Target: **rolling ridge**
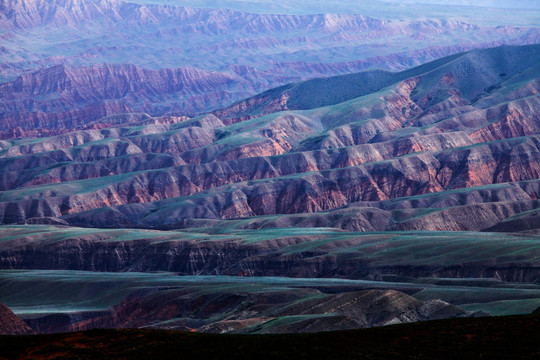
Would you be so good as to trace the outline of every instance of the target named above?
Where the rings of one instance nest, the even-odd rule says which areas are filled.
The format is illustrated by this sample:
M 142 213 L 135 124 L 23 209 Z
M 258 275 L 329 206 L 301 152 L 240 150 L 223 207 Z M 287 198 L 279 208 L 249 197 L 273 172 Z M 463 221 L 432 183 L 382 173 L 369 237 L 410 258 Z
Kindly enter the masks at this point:
M 78 131 L 43 139 L 3 141 L 0 162 L 3 171 L 0 180 L 0 217 L 3 223 L 38 222 L 42 218 L 79 225 L 164 227 L 181 226 L 190 218 L 220 220 L 260 216 L 325 212 L 332 214 L 346 208 L 363 220 L 354 220 L 354 215 L 335 225 L 346 229 L 397 230 L 482 230 L 491 228 L 517 214 L 533 210 L 539 195 L 540 159 L 539 118 L 538 46 L 504 47 L 459 54 L 399 73 L 374 71 L 287 85 L 206 115 L 193 118 L 167 116 L 159 118 L 136 114 L 105 117 L 98 128 Z M 456 190 L 466 194 L 477 189 L 488 198 L 467 197 L 456 204 L 450 201 L 436 211 L 422 212 L 424 208 L 436 209 L 434 205 L 423 205 L 413 211 L 415 220 L 395 222 L 393 210 L 385 207 L 392 199 L 407 205 L 409 197 L 440 193 L 451 198 Z M 523 224 L 523 230 L 536 229 L 534 217 Z M 367 220 L 375 212 L 380 212 L 382 219 Z M 474 86 L 467 80 L 476 75 Z

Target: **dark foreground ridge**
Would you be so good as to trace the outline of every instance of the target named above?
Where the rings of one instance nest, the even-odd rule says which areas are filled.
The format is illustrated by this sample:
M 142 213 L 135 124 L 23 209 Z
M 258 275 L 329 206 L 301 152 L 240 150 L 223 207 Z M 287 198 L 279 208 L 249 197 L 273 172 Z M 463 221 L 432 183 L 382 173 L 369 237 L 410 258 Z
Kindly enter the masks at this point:
M 530 315 L 440 320 L 359 330 L 302 334 L 268 335 L 219 335 L 149 330 L 93 330 L 82 332 L 50 335 L 0 336 L 0 359 L 24 358 L 29 359 L 70 358 L 86 359 L 127 358 L 131 359 L 164 358 L 215 359 L 260 359 L 264 358 L 295 359 L 423 359 L 536 359 L 540 358 L 540 314 L 538 310 Z

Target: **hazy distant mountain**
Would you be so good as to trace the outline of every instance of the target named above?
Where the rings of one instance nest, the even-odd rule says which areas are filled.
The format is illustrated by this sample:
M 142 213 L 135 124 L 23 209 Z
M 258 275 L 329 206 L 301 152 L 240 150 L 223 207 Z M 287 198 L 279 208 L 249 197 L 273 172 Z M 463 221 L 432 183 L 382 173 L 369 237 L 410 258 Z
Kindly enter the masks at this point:
M 402 70 L 438 58 L 470 49 L 508 44 L 520 45 L 540 42 L 540 27 L 527 25 L 534 14 L 498 14 L 496 23 L 470 22 L 461 18 L 459 11 L 451 17 L 437 12 L 430 18 L 416 16 L 397 20 L 385 20 L 393 16 L 386 10 L 369 11 L 369 7 L 357 7 L 358 12 L 367 11 L 371 16 L 363 14 L 258 14 L 227 9 L 206 9 L 163 5 L 142 5 L 117 0 L 65 1 L 39 0 L 0 0 L 0 76 L 7 84 L 1 85 L 10 92 L 0 103 L 0 119 L 5 124 L 24 118 L 52 129 L 68 127 L 74 117 L 78 123 L 94 121 L 105 115 L 126 112 L 146 112 L 150 115 L 189 115 L 219 107 L 278 85 L 310 78 L 349 73 L 371 68 Z M 177 76 L 170 87 L 158 82 L 174 78 L 175 74 L 189 74 L 185 78 Z M 90 69 L 99 69 L 91 77 L 86 76 Z M 24 121 L 18 126 L 28 131 Z M 262 2 L 253 5 L 253 9 L 263 6 Z M 136 76 L 126 76 L 127 71 Z M 11 124 L 5 130 L 14 129 Z
M 400 3 L 405 4 L 427 4 L 442 5 L 465 6 L 476 6 L 485 7 L 502 8 L 525 9 L 540 9 L 540 3 L 535 0 L 519 0 L 515 1 L 497 0 L 385 0 L 388 2 Z
M 478 6 L 483 8 L 483 16 L 488 18 L 494 15 L 497 9 L 505 8 L 522 9 L 540 9 L 539 3 L 534 0 L 519 0 L 510 2 L 502 0 L 480 0 L 476 1 L 470 0 L 378 0 L 366 1 L 342 0 L 329 2 L 313 0 L 278 2 L 278 3 L 267 0 L 255 0 L 249 1 L 233 0 L 133 0 L 131 1 L 142 4 L 163 4 L 195 7 L 218 8 L 226 8 L 245 11 L 258 12 L 307 14 L 322 13 L 365 13 L 369 12 L 371 16 L 377 12 L 381 17 L 402 18 L 407 18 L 411 16 L 433 16 L 433 14 L 443 15 L 442 10 L 451 6 L 455 14 L 446 14 L 446 16 L 468 16 L 477 17 L 480 21 L 482 12 L 465 13 Z M 404 5 L 396 9 L 396 4 Z

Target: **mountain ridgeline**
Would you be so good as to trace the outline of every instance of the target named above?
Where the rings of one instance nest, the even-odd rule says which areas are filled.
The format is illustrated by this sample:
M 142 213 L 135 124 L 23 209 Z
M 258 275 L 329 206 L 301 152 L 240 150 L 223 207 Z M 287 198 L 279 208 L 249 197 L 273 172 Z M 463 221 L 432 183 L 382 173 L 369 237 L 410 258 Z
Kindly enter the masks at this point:
M 155 117 L 136 113 L 104 116 L 84 129 L 48 137 L 0 141 L 0 222 L 4 224 L 47 223 L 99 227 L 181 228 L 207 226 L 234 220 L 239 227 L 248 228 L 300 226 L 305 227 L 322 226 L 361 231 L 406 230 L 534 230 L 539 228 L 540 160 L 540 45 L 518 47 L 506 46 L 457 54 L 402 72 L 370 71 L 285 85 L 210 113 L 191 118 L 170 116 Z M 146 73 L 131 67 L 136 76 L 162 76 L 164 72 Z M 73 97 L 91 99 L 97 94 L 73 92 Z M 139 92 L 127 87 L 125 93 L 139 100 Z M 117 71 L 116 67 L 98 68 L 106 73 Z M 41 120 L 33 118 L 33 126 L 39 126 Z M 141 88 L 150 86 L 142 81 Z
M 531 18 L 535 24 L 534 12 L 513 18 L 510 26 L 504 22 L 497 26 L 480 23 L 474 19 L 418 16 L 412 19 L 387 20 L 385 16 L 396 12 L 382 12 L 379 17 L 350 14 L 282 14 L 252 13 L 219 8 L 215 9 L 174 6 L 167 3 L 143 4 L 118 0 L 0 0 L 0 127 L 0 138 L 9 139 L 24 136 L 48 136 L 86 128 L 84 123 L 98 121 L 105 116 L 130 112 L 142 112 L 152 116 L 191 116 L 218 108 L 277 86 L 311 78 L 352 73 L 367 69 L 404 70 L 429 61 L 468 50 L 505 45 L 524 45 L 540 43 L 540 30 L 526 19 L 520 24 L 520 18 Z M 384 74 L 375 71 L 370 79 L 377 84 L 384 79 Z M 334 93 L 335 100 L 353 95 Z M 305 100 L 295 106 L 305 106 Z

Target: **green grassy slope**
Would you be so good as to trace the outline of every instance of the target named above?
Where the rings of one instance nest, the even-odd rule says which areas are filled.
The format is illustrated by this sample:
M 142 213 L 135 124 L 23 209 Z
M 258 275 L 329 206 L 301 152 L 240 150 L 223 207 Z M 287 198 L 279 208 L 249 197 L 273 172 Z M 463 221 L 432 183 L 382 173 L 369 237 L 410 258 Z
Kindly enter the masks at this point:
M 390 85 L 409 78 L 421 75 L 427 81 L 422 85 L 426 88 L 431 88 L 434 84 L 429 83 L 431 78 L 436 79 L 439 73 L 448 73 L 454 75 L 461 84 L 459 84 L 465 96 L 470 97 L 475 92 L 489 86 L 488 82 L 497 81 L 501 73 L 510 78 L 537 63 L 540 52 L 540 45 L 532 45 L 521 47 L 500 47 L 458 54 L 440 59 L 400 72 L 391 72 L 379 70 L 368 71 L 352 74 L 309 80 L 271 90 L 260 95 L 260 97 L 281 92 L 287 92 L 291 94 L 287 104 L 290 109 L 310 109 L 337 104 L 352 99 L 376 92 Z M 469 80 L 475 77 L 475 81 Z

